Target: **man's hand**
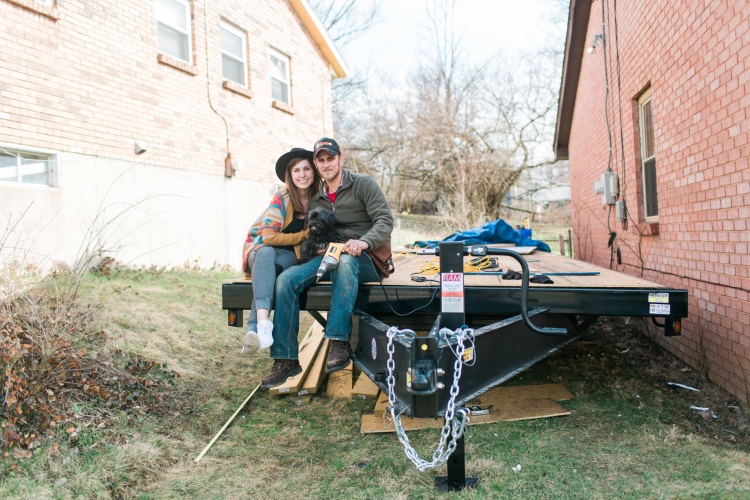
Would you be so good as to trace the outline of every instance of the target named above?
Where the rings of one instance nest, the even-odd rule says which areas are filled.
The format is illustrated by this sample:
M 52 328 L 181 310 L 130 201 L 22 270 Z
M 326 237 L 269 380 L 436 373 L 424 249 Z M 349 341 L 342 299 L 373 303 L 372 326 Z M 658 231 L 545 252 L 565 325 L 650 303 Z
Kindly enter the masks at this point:
M 344 248 L 350 255 L 355 256 L 359 256 L 364 251 L 369 250 L 369 245 L 365 241 L 352 239 L 345 243 Z

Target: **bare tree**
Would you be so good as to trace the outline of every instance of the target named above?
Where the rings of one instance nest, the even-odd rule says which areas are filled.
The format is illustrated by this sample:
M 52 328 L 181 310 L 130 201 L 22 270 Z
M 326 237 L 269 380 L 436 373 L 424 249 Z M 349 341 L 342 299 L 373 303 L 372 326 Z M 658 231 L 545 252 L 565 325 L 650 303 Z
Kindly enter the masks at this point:
M 440 213 L 449 215 L 457 226 L 468 227 L 499 217 L 503 198 L 524 172 L 549 166 L 551 158 L 539 154 L 539 145 L 549 140 L 554 123 L 557 95 L 556 69 L 537 58 L 530 62 L 506 60 L 501 54 L 478 64 L 470 64 L 462 51 L 461 39 L 452 26 L 455 2 L 445 1 L 429 4 L 426 31 L 423 38 L 426 44 L 418 67 L 409 79 L 409 89 L 405 95 L 392 94 L 368 100 L 368 111 L 351 133 L 350 139 L 356 144 L 354 162 L 357 167 L 379 176 L 394 209 L 420 213 Z
M 311 5 L 317 14 L 332 40 L 339 50 L 344 51 L 349 44 L 361 36 L 379 21 L 381 4 L 376 0 L 312 0 Z M 369 76 L 367 69 L 357 70 L 357 74 L 342 78 L 332 80 L 332 102 L 334 126 L 337 132 L 348 128 L 347 123 L 349 119 L 348 112 L 351 102 L 358 99 L 363 95 Z
M 328 32 L 333 42 L 340 48 L 344 46 L 361 35 L 376 23 L 380 12 L 380 4 L 375 0 L 362 1 L 348 0 L 312 0 L 310 3 Z

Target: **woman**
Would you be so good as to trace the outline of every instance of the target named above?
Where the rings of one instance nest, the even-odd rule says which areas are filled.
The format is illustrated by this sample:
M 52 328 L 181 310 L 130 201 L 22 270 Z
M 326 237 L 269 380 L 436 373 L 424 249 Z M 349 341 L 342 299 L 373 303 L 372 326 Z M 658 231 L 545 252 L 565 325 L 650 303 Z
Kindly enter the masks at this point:
M 276 276 L 294 263 L 299 256 L 299 244 L 307 238 L 308 232 L 304 228 L 304 219 L 308 209 L 310 199 L 319 188 L 321 178 L 312 163 L 312 152 L 301 148 L 294 148 L 277 159 L 275 172 L 285 186 L 275 192 L 267 209 L 255 222 L 250 229 L 243 250 L 243 271 L 246 277 L 252 277 L 253 285 L 253 302 L 248 321 L 248 332 L 244 338 L 242 352 L 253 352 L 270 347 L 273 343 L 273 324 L 268 318 L 273 306 L 273 295 Z

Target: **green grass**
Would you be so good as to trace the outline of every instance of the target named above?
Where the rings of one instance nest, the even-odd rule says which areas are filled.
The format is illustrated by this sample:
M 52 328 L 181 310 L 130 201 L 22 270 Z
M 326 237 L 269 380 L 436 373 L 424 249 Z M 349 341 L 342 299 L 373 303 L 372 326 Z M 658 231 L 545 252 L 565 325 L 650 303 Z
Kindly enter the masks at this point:
M 235 273 L 190 271 L 166 272 L 125 272 L 111 279 L 89 277 L 84 291 L 101 299 L 100 321 L 110 333 L 110 349 L 121 349 L 158 362 L 174 385 L 169 403 L 157 412 L 116 412 L 107 427 L 82 430 L 74 443 L 60 432 L 57 450 L 48 441 L 28 460 L 5 456 L 0 469 L 0 498 L 435 498 L 434 471 L 420 473 L 412 466 L 394 434 L 360 435 L 360 415 L 371 412 L 374 400 L 328 400 L 322 391 L 308 405 L 296 406 L 289 399 L 258 392 L 198 465 L 193 461 L 272 365 L 266 354 L 246 358 L 238 355 L 243 331 L 226 326 L 226 315 L 220 306 L 220 283 Z M 514 385 L 563 383 L 575 396 L 561 404 L 572 412 L 569 416 L 468 427 L 466 439 L 467 474 L 481 478 L 478 490 L 447 494 L 447 498 L 750 498 L 750 447 L 747 408 L 659 349 L 637 328 L 615 320 L 600 320 L 586 336 L 508 382 Z M 409 433 L 413 444 L 423 457 L 429 457 L 438 439 L 437 429 Z M 689 405 L 709 406 L 720 418 L 706 423 Z M 700 393 L 669 388 L 669 380 L 700 388 Z

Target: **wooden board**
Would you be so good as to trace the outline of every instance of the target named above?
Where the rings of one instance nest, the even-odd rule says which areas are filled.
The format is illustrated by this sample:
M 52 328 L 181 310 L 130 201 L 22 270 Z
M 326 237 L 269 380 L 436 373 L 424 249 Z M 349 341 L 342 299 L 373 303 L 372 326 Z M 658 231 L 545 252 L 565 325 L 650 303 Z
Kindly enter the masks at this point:
M 298 343 L 298 352 L 302 350 L 305 346 L 312 338 L 314 333 L 323 328 L 317 321 L 314 321 L 308 330 L 308 331 Z M 327 312 L 320 312 L 322 317 L 327 318 Z
M 330 398 L 350 399 L 352 392 L 353 370 L 353 362 L 350 361 L 349 365 L 344 369 L 328 374 L 327 395 Z
M 530 287 L 595 288 L 665 288 L 664 285 L 605 268 L 586 262 L 547 252 L 537 251 L 525 256 L 531 273 L 558 272 L 596 272 L 600 274 L 593 275 L 549 276 L 555 284 L 549 285 L 530 283 Z M 411 274 L 417 272 L 435 256 L 407 254 L 394 254 L 394 263 L 397 271 L 383 282 L 383 286 L 422 286 L 433 287 L 437 284 L 429 281 L 433 276 L 426 276 L 428 281 L 420 283 L 411 280 Z M 520 280 L 503 280 L 501 275 L 465 275 L 465 287 L 501 286 L 520 287 Z M 511 257 L 494 255 L 490 257 L 498 259 L 498 263 L 504 272 L 509 269 L 520 272 L 520 265 Z M 466 261 L 474 257 L 465 257 Z
M 323 342 L 314 359 L 308 374 L 297 393 L 298 396 L 303 396 L 309 394 L 316 394 L 325 378 L 325 365 L 327 349 L 329 340 L 324 338 Z
M 352 397 L 358 397 L 362 398 L 373 397 L 377 397 L 380 390 L 378 386 L 363 372 L 360 375 L 352 391 Z
M 664 285 L 582 261 L 549 252 L 536 251 L 525 257 L 531 273 L 576 272 L 599 273 L 594 275 L 551 276 L 554 285 L 549 285 L 530 283 L 530 287 L 583 288 L 632 288 L 636 289 L 649 288 L 666 288 Z M 430 281 L 433 277 L 437 282 L 437 275 L 427 276 L 428 282 L 414 282 L 411 278 L 412 273 L 416 273 L 435 256 L 395 253 L 393 259 L 396 272 L 381 284 L 387 288 L 391 286 L 434 287 L 437 283 Z M 520 280 L 503 280 L 501 275 L 465 275 L 465 287 L 496 287 L 501 286 L 520 287 Z M 494 255 L 503 271 L 512 270 L 520 272 L 520 265 L 511 257 Z M 224 283 L 250 283 L 248 279 L 230 279 Z M 366 286 L 382 286 L 376 282 L 362 285 Z M 474 257 L 465 257 L 466 261 Z
M 375 415 L 381 415 L 386 409 L 389 404 L 388 394 L 384 392 L 381 392 L 376 403 L 373 413 Z
M 269 394 L 273 395 L 282 394 L 297 393 L 311 368 L 314 360 L 323 342 L 324 336 L 323 328 L 315 322 L 311 328 L 312 333 L 310 339 L 299 352 L 298 358 L 303 371 L 294 377 L 290 377 L 285 383 L 276 387 L 269 389 Z
M 501 386 L 492 389 L 471 401 L 469 405 L 485 406 L 492 405 L 496 408 L 500 405 L 518 401 L 542 399 L 551 399 L 556 401 L 560 401 L 572 399 L 573 395 L 563 384 L 540 384 L 539 385 L 521 386 Z
M 294 404 L 296 406 L 302 406 L 310 403 L 314 395 L 310 394 L 306 394 L 308 395 L 298 396 L 293 396 L 288 399 L 290 403 Z
M 561 384 L 540 384 L 529 386 L 506 386 L 494 388 L 477 398 L 469 402 L 466 406 L 477 406 L 486 407 L 492 405 L 489 415 L 471 415 L 469 425 L 476 425 L 504 421 L 516 421 L 567 415 L 571 413 L 555 401 L 569 400 L 574 396 Z M 384 414 L 388 405 L 388 397 L 385 393 L 381 393 L 372 415 L 363 415 L 361 423 L 361 433 L 374 433 L 393 432 L 394 428 L 388 413 Z M 406 430 L 412 430 L 443 427 L 443 419 L 416 419 L 406 416 L 402 416 L 402 424 Z
M 478 425 L 506 421 L 516 421 L 569 415 L 571 413 L 552 399 L 538 399 L 536 400 L 523 400 L 505 404 L 499 409 L 493 408 L 488 415 L 470 415 L 469 425 Z M 389 418 L 384 418 L 382 412 L 378 414 L 367 414 L 362 416 L 361 429 L 362 434 L 394 432 L 394 426 Z M 430 428 L 442 428 L 444 419 L 416 419 L 402 415 L 402 425 L 406 431 Z

